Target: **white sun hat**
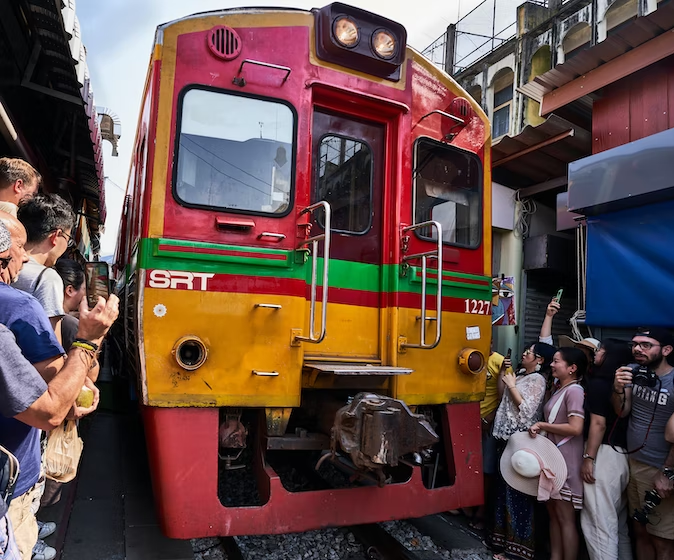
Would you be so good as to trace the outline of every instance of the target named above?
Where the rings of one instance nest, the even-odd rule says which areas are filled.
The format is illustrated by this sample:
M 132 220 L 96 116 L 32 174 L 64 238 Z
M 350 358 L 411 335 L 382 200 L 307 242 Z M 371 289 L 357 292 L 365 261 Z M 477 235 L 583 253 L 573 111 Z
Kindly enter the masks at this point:
M 508 443 L 501 458 L 500 467 L 502 475 L 507 484 L 517 490 L 528 495 L 537 496 L 539 501 L 546 501 L 552 498 L 559 498 L 559 493 L 567 478 L 567 467 L 564 458 L 559 450 L 553 442 L 543 435 L 538 435 L 532 438 L 528 432 L 516 432 L 509 438 Z

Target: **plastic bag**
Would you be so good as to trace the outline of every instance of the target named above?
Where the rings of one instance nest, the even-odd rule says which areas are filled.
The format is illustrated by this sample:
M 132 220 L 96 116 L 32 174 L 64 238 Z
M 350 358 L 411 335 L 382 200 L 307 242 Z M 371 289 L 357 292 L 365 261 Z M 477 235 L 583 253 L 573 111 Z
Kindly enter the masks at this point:
M 46 477 L 52 480 L 63 483 L 71 481 L 76 475 L 83 448 L 83 441 L 79 438 L 75 421 L 67 420 L 50 432 L 48 436 L 45 454 L 45 473 Z

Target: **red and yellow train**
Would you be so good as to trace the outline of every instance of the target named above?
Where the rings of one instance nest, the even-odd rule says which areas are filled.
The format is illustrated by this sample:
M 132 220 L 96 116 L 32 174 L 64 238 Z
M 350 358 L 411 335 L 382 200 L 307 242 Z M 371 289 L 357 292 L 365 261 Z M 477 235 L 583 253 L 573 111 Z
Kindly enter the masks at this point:
M 319 10 L 237 9 L 193 15 L 158 27 L 144 94 L 116 258 L 118 286 L 125 308 L 124 346 L 139 387 L 157 509 L 166 535 L 177 538 L 290 532 L 411 517 L 482 503 L 479 401 L 485 388 L 485 363 L 490 344 L 491 274 L 490 131 L 487 116 L 452 79 L 407 45 L 403 26 L 355 7 L 335 3 Z M 290 482 L 301 467 L 347 473 L 340 487 L 300 488 Z M 235 498 L 232 487 L 241 478 L 256 498 Z

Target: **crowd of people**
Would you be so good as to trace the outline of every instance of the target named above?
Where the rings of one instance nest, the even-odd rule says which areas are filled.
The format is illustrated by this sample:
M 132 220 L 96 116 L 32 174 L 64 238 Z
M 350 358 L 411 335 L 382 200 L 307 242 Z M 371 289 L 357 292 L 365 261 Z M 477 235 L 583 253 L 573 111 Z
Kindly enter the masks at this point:
M 674 366 L 674 338 L 671 332 L 661 327 L 640 328 L 629 341 L 610 338 L 601 342 L 591 337 L 577 341 L 561 336 L 559 348 L 553 347 L 552 322 L 561 305 L 554 299 L 549 303 L 538 342 L 530 344 L 514 369 L 510 357 L 492 352 L 488 362 L 487 389 L 481 405 L 486 506 L 476 510 L 471 525 L 488 530 L 488 540 L 496 559 L 548 557 L 552 560 L 575 560 L 584 554 L 591 560 L 674 560 Z
M 561 305 L 554 299 L 548 306 L 538 342 L 528 345 L 514 368 L 510 352 L 505 356 L 493 352 L 488 360 L 486 393 L 481 405 L 486 505 L 476 510 L 472 522 L 476 528 L 486 528 L 496 557 L 532 560 L 539 551 L 553 560 L 577 560 L 583 539 L 590 560 L 665 560 L 674 560 L 674 367 L 674 338 L 668 330 L 657 327 L 639 329 L 630 341 L 585 339 L 553 347 L 552 322 Z M 57 552 L 43 541 L 57 527 L 38 521 L 39 506 L 59 493 L 53 484 L 45 497 L 44 435 L 69 419 L 81 419 L 98 407 L 98 353 L 106 333 L 118 315 L 118 299 L 113 295 L 88 308 L 83 266 L 63 256 L 74 244 L 72 235 L 75 216 L 69 204 L 58 195 L 38 193 L 41 175 L 22 159 L 0 158 L 0 475 L 11 471 L 7 466 L 17 460 L 21 470 L 13 488 L 0 476 L 0 558 L 15 560 L 52 560 Z M 77 407 L 76 400 L 84 386 L 94 392 L 94 403 L 88 408 Z
M 106 300 L 101 297 L 94 308 L 89 308 L 84 293 L 84 271 L 78 261 L 62 258 L 66 251 L 74 246 L 72 234 L 76 218 L 69 204 L 56 194 L 38 194 L 41 181 L 39 173 L 24 160 L 12 158 L 0 158 L 0 558 L 12 560 L 52 560 L 57 550 L 46 545 L 44 539 L 56 530 L 55 523 L 39 523 L 37 516 L 45 495 L 44 442 L 46 433 L 61 425 L 66 419 L 77 420 L 93 412 L 98 406 L 99 392 L 94 384 L 99 370 L 98 355 L 105 335 L 118 315 L 118 300 L 113 294 Z M 93 404 L 86 408 L 77 406 L 76 401 L 84 386 L 94 392 Z M 14 479 L 10 465 L 17 463 L 20 469 L 18 478 Z

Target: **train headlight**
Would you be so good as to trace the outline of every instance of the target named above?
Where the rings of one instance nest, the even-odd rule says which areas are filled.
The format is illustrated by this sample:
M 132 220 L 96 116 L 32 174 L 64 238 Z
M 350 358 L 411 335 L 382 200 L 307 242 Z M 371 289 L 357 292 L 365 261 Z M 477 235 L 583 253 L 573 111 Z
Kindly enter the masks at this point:
M 333 25 L 333 31 L 335 39 L 344 47 L 351 48 L 357 45 L 360 39 L 360 33 L 357 25 L 351 18 L 344 16 L 340 16 L 335 21 Z
M 464 348 L 459 354 L 458 362 L 459 368 L 463 373 L 470 375 L 477 375 L 483 370 L 486 362 L 484 355 L 478 350 L 470 348 Z
M 376 55 L 384 59 L 390 59 L 396 54 L 397 46 L 396 40 L 392 33 L 386 30 L 377 30 L 372 37 L 372 46 Z
M 172 350 L 172 354 L 179 366 L 184 369 L 190 371 L 196 370 L 205 363 L 208 355 L 208 349 L 202 340 L 197 337 L 192 335 L 188 335 L 181 338 L 176 342 Z

